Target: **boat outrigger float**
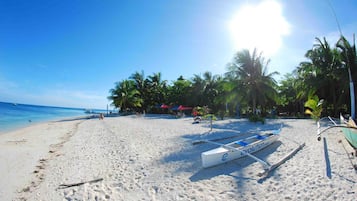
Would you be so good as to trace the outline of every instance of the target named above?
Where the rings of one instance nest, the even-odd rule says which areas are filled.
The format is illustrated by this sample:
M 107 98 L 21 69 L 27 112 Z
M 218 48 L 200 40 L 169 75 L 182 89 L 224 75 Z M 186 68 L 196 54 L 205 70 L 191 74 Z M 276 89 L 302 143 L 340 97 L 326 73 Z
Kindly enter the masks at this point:
M 261 135 L 257 134 L 247 138 L 226 144 L 219 143 L 214 141 L 206 140 L 200 140 L 203 142 L 219 145 L 220 147 L 201 153 L 202 165 L 205 168 L 210 167 L 224 163 L 242 157 L 247 156 L 255 160 L 260 163 L 265 170 L 257 175 L 262 176 L 266 175 L 270 172 L 278 167 L 282 164 L 301 149 L 306 143 L 301 144 L 298 148 L 294 150 L 278 162 L 272 165 L 265 161 L 251 154 L 262 149 L 270 145 L 278 139 L 281 131 L 281 127 L 280 129 L 272 131 L 266 134 Z
M 345 136 L 346 139 L 350 145 L 351 145 L 355 152 L 355 155 L 357 155 L 357 126 L 352 118 L 351 117 L 348 121 L 341 115 L 340 114 L 340 119 L 335 119 L 329 116 L 327 117 L 321 118 L 317 123 L 317 140 L 320 141 L 321 139 L 321 135 L 326 131 L 332 128 L 341 128 L 342 131 Z M 327 119 L 327 123 L 323 121 Z M 324 123 L 328 125 L 327 126 L 322 124 Z

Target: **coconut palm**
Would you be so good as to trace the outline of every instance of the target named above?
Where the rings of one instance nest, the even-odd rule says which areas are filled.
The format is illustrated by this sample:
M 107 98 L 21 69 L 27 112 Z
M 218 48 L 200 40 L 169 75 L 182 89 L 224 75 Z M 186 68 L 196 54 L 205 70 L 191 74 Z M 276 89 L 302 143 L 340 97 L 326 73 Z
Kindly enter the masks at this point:
M 280 81 L 278 89 L 279 89 L 279 94 L 278 105 L 286 112 L 291 112 L 297 114 L 303 114 L 304 112 L 304 102 L 301 100 L 307 100 L 305 99 L 301 99 L 299 96 L 299 92 L 300 94 L 299 88 L 301 85 L 301 83 L 297 77 L 297 75 L 296 71 L 292 73 L 285 74 L 283 79 Z
M 200 75 L 194 74 L 194 77 L 190 80 L 192 81 L 192 85 L 190 93 L 193 95 L 191 101 L 192 99 L 192 105 L 197 106 L 202 106 L 207 105 L 203 92 L 205 87 L 205 82 L 203 78 Z
M 155 105 L 160 104 L 166 102 L 167 94 L 167 81 L 162 79 L 161 73 L 159 72 L 160 73 L 154 73 L 152 76 L 148 76 L 147 81 L 147 88 L 148 94 L 147 92 L 148 97 L 147 97 L 150 101 L 150 105 Z
M 277 94 L 276 89 L 276 82 L 273 76 L 279 73 L 276 72 L 269 73 L 267 68 L 269 61 L 265 61 L 261 53 L 259 55 L 256 50 L 256 48 L 251 55 L 249 50 L 243 50 L 237 53 L 234 58 L 233 62 L 229 65 L 228 69 L 230 72 L 226 75 L 237 79 L 237 84 L 241 90 L 242 98 L 246 100 L 251 106 L 254 114 L 255 113 L 257 106 L 265 107 L 269 102 L 273 102 Z
M 120 108 L 121 111 L 125 111 L 135 109 L 141 107 L 143 101 L 140 97 L 140 93 L 139 92 L 136 88 L 135 86 L 135 82 L 132 80 L 124 80 L 115 84 L 115 88 L 110 90 L 111 95 L 107 98 L 112 101 L 112 106 L 113 104 L 116 108 Z
M 343 96 L 341 96 L 341 88 L 343 88 L 343 84 L 339 80 L 343 79 L 342 72 L 344 71 L 341 67 L 341 63 L 340 56 L 336 48 L 331 48 L 324 37 L 323 43 L 320 39 L 316 38 L 319 43 L 315 45 L 318 49 L 320 53 L 321 59 L 320 57 L 319 67 L 321 71 L 322 76 L 321 77 L 324 82 L 322 86 L 326 89 L 323 90 L 324 94 L 322 94 L 330 104 L 328 105 L 333 111 L 334 116 L 337 116 L 339 112 L 338 110 Z
M 214 100 L 217 96 L 219 92 L 218 91 L 218 84 L 217 80 L 219 79 L 219 76 L 215 75 L 212 75 L 212 73 L 207 71 L 203 74 L 204 82 L 204 84 L 203 93 L 206 100 L 206 104 L 213 109 L 215 109 Z
M 218 94 L 217 83 L 217 79 L 220 77 L 217 75 L 212 75 L 212 73 L 208 71 L 206 71 L 203 75 L 202 77 L 197 75 L 196 74 L 192 81 L 193 82 L 192 87 L 197 93 L 197 97 L 198 96 L 200 101 L 198 104 L 202 106 L 206 105 L 213 109 L 214 105 L 214 100 L 217 96 Z
M 190 105 L 192 97 L 192 94 L 188 92 L 192 91 L 191 90 L 192 82 L 189 80 L 183 78 L 183 76 L 180 76 L 177 80 L 173 82 L 172 86 L 169 86 L 168 89 L 168 93 L 169 101 L 171 104 L 178 105 L 176 104 L 185 105 Z
M 357 59 L 356 48 L 355 44 L 351 45 L 346 39 L 344 36 L 341 36 L 336 46 L 340 50 L 342 63 L 345 68 L 347 68 L 349 77 L 350 86 L 350 90 L 351 106 L 351 114 L 352 118 L 355 118 L 355 93 L 353 80 L 356 80 L 357 72 Z
M 307 51 L 305 55 L 310 61 L 302 62 L 298 68 L 299 77 L 304 80 L 303 82 L 305 86 L 300 92 L 305 94 L 313 92 L 320 97 L 324 98 L 326 103 L 327 111 L 331 109 L 334 116 L 337 116 L 345 100 L 344 90 L 347 85 L 340 81 L 347 78 L 344 74 L 344 70 L 341 66 L 341 61 L 339 51 L 335 48 L 331 48 L 325 38 L 322 40 L 316 37 L 316 42 L 311 50 Z
M 148 96 L 148 92 L 147 81 L 144 76 L 144 71 L 140 71 L 142 72 L 140 74 L 137 70 L 135 73 L 130 76 L 130 80 L 131 78 L 134 82 L 135 87 L 139 93 L 139 95 L 143 101 L 141 109 L 146 110 L 149 104 Z

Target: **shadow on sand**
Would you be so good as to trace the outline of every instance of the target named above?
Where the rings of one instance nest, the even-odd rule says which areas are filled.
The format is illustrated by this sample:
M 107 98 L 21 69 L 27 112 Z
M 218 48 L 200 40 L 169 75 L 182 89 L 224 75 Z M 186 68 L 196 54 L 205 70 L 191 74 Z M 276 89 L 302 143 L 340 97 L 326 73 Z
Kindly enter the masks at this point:
M 68 118 L 55 121 L 56 122 L 66 122 L 80 120 L 85 120 L 97 118 L 99 117 L 95 115 L 88 115 L 86 116 L 75 117 L 73 118 Z
M 259 172 L 253 172 L 249 171 L 247 174 L 243 174 L 243 169 L 244 169 L 256 162 L 254 159 L 248 157 L 244 157 L 226 163 L 209 168 L 201 169 L 190 177 L 190 180 L 194 182 L 202 180 L 205 180 L 210 179 L 216 176 L 223 175 L 231 176 L 237 179 L 242 180 L 256 180 L 257 174 L 264 169 L 258 169 Z M 255 153 L 254 155 L 264 160 L 278 148 L 282 143 L 278 141 L 269 146 Z
M 177 170 L 176 168 L 176 173 L 185 172 L 189 172 L 193 174 L 189 179 L 193 182 L 210 179 L 220 175 L 227 175 L 236 179 L 239 186 L 244 185 L 240 183 L 243 180 L 254 180 L 258 181 L 259 177 L 256 175 L 263 170 L 263 167 L 259 165 L 252 170 L 248 170 L 249 166 L 256 162 L 254 159 L 247 157 L 240 158 L 229 162 L 206 169 L 202 168 L 201 159 L 201 153 L 203 152 L 217 147 L 217 145 L 213 145 L 208 143 L 204 143 L 193 145 L 192 142 L 202 139 L 210 140 L 214 139 L 225 138 L 231 136 L 231 138 L 218 141 L 217 142 L 225 144 L 230 142 L 248 137 L 258 133 L 279 129 L 282 125 L 280 121 L 272 120 L 265 124 L 257 123 L 252 123 L 243 119 L 238 120 L 230 120 L 226 123 L 222 123 L 213 124 L 213 131 L 204 133 L 195 133 L 187 134 L 183 136 L 187 143 L 185 147 L 179 151 L 170 154 L 163 158 L 163 162 L 168 163 L 183 162 Z M 282 142 L 278 140 L 269 146 L 253 154 L 263 160 L 267 159 L 269 155 L 276 151 Z M 207 124 L 196 124 L 199 126 L 207 127 Z M 260 172 L 253 172 L 254 170 Z
M 332 178 L 331 169 L 331 165 L 329 157 L 327 145 L 326 139 L 324 136 L 323 140 L 324 148 L 324 153 L 326 168 L 326 176 L 330 179 Z
M 188 134 L 183 136 L 183 138 L 194 141 L 194 140 L 198 140 L 202 139 L 209 140 L 221 138 L 237 136 L 236 140 L 244 138 L 251 136 L 251 135 L 278 129 L 282 126 L 284 127 L 287 126 L 275 120 L 273 120 L 265 124 L 257 123 L 252 123 L 245 119 L 233 119 L 226 123 L 212 124 L 212 131 L 210 131 L 210 125 L 206 123 L 207 124 L 200 124 L 201 127 L 208 127 L 207 132 L 199 134 Z M 225 142 L 220 141 L 224 144 Z

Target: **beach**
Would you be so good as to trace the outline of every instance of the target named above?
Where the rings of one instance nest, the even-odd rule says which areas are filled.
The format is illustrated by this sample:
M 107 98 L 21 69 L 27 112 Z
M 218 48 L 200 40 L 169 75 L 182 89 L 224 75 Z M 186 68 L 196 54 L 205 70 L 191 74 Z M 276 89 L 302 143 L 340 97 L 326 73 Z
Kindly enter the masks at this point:
M 338 128 L 326 132 L 321 141 L 317 141 L 315 121 L 307 119 L 267 119 L 265 124 L 249 122 L 245 119 L 229 119 L 213 121 L 212 128 L 208 120 L 194 125 L 192 118 L 177 118 L 166 115 L 147 115 L 143 116 L 129 115 L 131 116 L 111 117 L 100 120 L 96 118 L 58 121 L 37 124 L 0 135 L 0 169 L 2 177 L 0 181 L 0 200 L 7 200 L 352 200 L 357 200 L 357 173 L 352 164 L 357 164 L 357 158 L 350 155 L 353 151 Z M 251 158 L 245 157 L 220 165 L 204 169 L 201 164 L 201 153 L 218 146 L 205 143 L 193 145 L 194 140 L 213 139 L 235 135 L 238 139 L 253 134 L 280 128 L 282 126 L 281 136 L 276 142 L 253 155 L 273 164 L 305 142 L 305 146 L 288 160 L 264 178 L 257 175 L 263 169 L 262 165 Z M 227 139 L 219 142 L 226 143 L 233 140 Z

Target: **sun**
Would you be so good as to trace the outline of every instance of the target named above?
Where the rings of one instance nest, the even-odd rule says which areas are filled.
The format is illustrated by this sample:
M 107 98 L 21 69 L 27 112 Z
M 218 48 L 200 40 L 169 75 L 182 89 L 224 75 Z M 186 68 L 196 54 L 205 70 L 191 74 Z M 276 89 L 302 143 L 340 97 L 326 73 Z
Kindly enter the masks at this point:
M 252 50 L 257 47 L 258 52 L 262 52 L 266 56 L 271 56 L 275 54 L 281 48 L 282 44 L 282 37 L 289 34 L 290 30 L 290 26 L 282 14 L 282 10 L 281 6 L 278 2 L 269 0 L 256 5 L 246 5 L 240 8 L 230 21 L 229 24 L 229 28 L 232 39 L 234 43 L 234 49 L 236 50 L 247 49 Z

